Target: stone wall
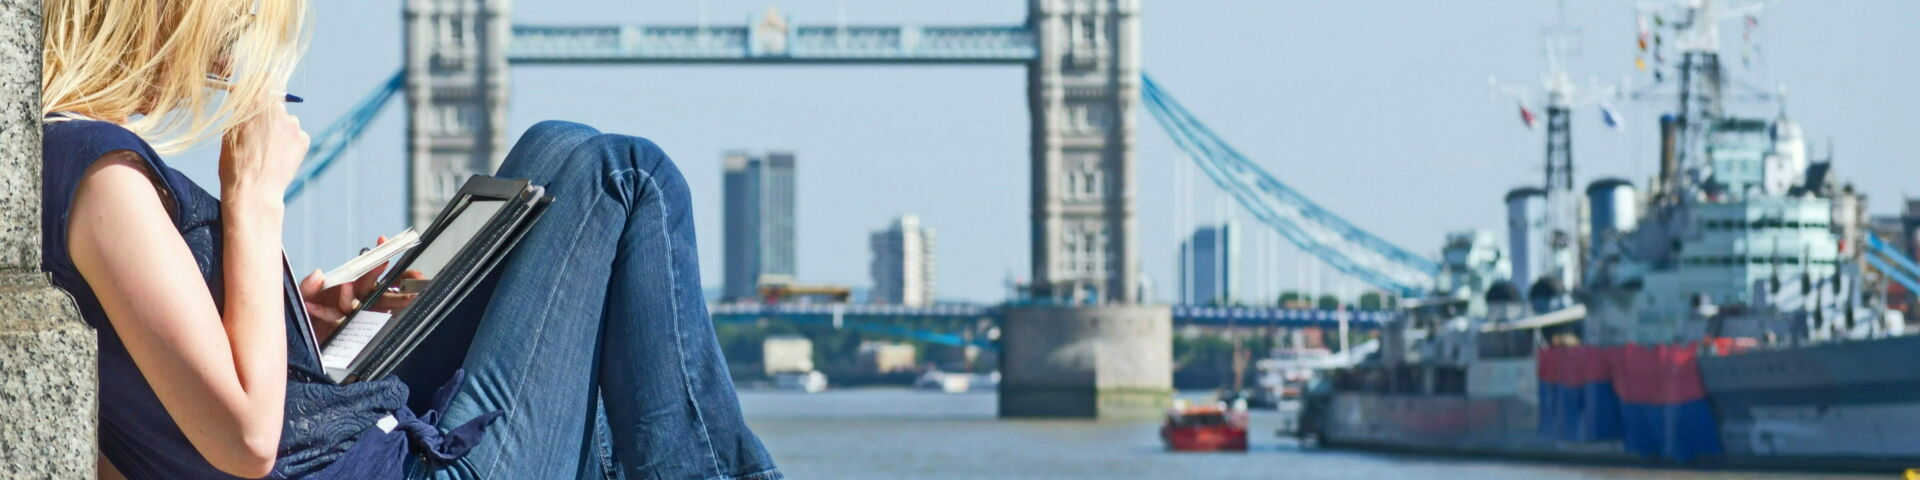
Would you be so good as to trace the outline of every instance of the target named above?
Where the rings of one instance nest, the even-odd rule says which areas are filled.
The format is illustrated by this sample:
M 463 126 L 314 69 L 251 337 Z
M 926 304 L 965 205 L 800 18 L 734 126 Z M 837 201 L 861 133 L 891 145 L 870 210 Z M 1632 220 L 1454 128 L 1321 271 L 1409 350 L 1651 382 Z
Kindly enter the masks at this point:
M 70 296 L 52 286 L 40 270 L 40 144 L 41 0 L 0 0 L 0 472 L 7 478 L 93 478 L 95 474 L 97 392 L 96 365 L 96 336 L 80 319 Z

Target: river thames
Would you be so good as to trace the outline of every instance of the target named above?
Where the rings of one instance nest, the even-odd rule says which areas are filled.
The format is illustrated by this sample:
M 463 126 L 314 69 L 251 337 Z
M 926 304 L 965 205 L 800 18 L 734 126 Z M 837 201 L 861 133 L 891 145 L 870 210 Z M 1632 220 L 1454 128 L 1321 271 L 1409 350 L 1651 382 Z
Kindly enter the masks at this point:
M 1664 469 L 1382 453 L 1306 448 L 1273 434 L 1282 418 L 1270 410 L 1253 412 L 1249 453 L 1166 453 L 1157 438 L 1157 421 L 1003 421 L 996 418 L 996 396 L 991 392 L 954 395 L 904 389 L 853 389 L 811 394 L 770 391 L 741 391 L 740 396 L 751 427 L 759 434 L 783 470 L 794 479 L 966 479 L 989 478 L 1077 479 L 1356 479 L 1419 478 L 1465 480 L 1603 479 L 1841 479 L 1894 478 L 1888 475 Z

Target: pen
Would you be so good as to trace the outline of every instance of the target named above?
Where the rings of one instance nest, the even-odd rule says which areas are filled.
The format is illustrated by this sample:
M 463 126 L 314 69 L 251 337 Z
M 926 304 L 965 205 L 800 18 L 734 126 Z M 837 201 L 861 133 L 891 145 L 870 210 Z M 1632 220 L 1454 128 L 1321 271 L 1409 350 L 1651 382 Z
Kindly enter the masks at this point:
M 212 87 L 225 90 L 230 89 L 230 84 L 228 80 L 212 74 L 208 74 L 207 79 Z M 289 93 L 283 93 L 285 103 L 303 103 L 304 99 L 296 95 Z

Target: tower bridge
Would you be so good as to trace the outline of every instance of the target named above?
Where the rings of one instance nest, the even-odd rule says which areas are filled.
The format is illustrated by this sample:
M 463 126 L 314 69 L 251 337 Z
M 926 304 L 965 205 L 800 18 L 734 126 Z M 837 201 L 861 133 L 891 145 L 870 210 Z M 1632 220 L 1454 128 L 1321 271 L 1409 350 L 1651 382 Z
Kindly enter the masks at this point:
M 414 225 L 426 225 L 469 175 L 495 171 L 507 150 L 508 87 L 512 66 L 698 64 L 1022 65 L 1026 69 L 1030 140 L 1029 242 L 1032 283 L 1016 302 L 964 312 L 903 312 L 849 305 L 824 313 L 800 307 L 713 306 L 719 320 L 772 317 L 805 321 L 829 318 L 854 328 L 944 342 L 976 342 L 938 332 L 914 332 L 887 325 L 883 320 L 953 314 L 991 316 L 1002 327 L 997 346 L 1007 367 L 1001 391 L 1001 414 L 1056 416 L 1157 414 L 1170 398 L 1172 323 L 1306 326 L 1317 322 L 1371 328 L 1385 315 L 1144 305 L 1133 199 L 1137 190 L 1134 150 L 1140 107 L 1144 107 L 1181 149 L 1220 188 L 1257 219 L 1330 267 L 1396 295 L 1415 298 L 1426 293 L 1439 269 L 1433 261 L 1386 242 L 1312 202 L 1228 144 L 1143 73 L 1140 51 L 1141 0 L 1028 0 L 1027 19 L 1018 25 L 909 26 L 800 25 L 771 11 L 744 25 L 512 25 L 509 0 L 407 0 L 404 5 L 405 63 L 399 73 L 315 137 L 307 164 L 287 193 L 290 200 L 330 169 L 390 98 L 403 94 L 408 108 L 408 218 Z
M 1027 66 L 1033 182 L 1030 212 L 1033 294 L 1081 303 L 1131 304 L 1139 301 L 1139 266 L 1133 209 L 1133 112 L 1140 99 L 1139 0 L 1029 0 L 1029 18 L 1023 26 L 799 26 L 771 10 L 750 26 L 511 26 L 505 0 L 410 0 L 405 8 L 410 167 L 409 219 L 415 224 L 426 224 L 470 174 L 494 172 L 507 150 L 506 118 L 509 65 L 706 63 L 711 64 L 1010 64 Z M 1068 192 L 1068 179 L 1087 180 L 1090 187 Z

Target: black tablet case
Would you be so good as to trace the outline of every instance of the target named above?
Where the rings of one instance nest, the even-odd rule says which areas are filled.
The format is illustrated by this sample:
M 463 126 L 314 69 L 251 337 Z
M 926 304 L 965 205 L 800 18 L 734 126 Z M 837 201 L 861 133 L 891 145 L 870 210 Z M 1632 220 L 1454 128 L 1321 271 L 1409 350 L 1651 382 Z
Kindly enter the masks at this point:
M 341 384 L 381 378 L 391 373 L 472 289 L 515 247 L 553 198 L 523 179 L 505 179 L 475 175 L 464 184 L 459 195 L 437 215 L 422 247 L 417 247 L 395 264 L 376 292 L 387 289 L 425 249 L 424 244 L 436 241 L 458 210 L 464 208 L 477 191 L 499 192 L 506 188 L 519 191 L 448 263 L 428 287 L 402 314 L 392 319 L 352 362 L 344 375 L 329 370 L 329 377 Z M 370 298 L 363 302 L 363 308 L 373 303 Z

